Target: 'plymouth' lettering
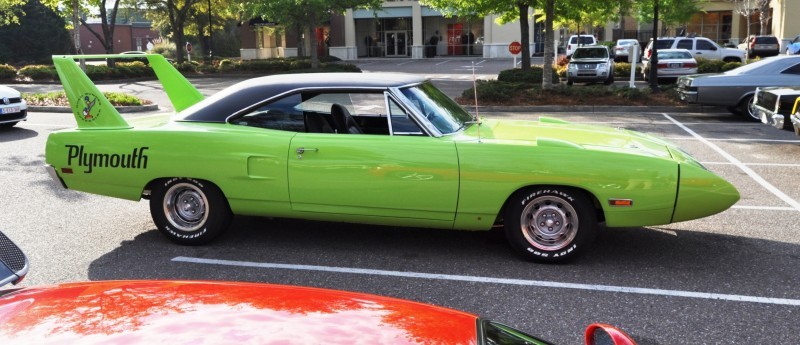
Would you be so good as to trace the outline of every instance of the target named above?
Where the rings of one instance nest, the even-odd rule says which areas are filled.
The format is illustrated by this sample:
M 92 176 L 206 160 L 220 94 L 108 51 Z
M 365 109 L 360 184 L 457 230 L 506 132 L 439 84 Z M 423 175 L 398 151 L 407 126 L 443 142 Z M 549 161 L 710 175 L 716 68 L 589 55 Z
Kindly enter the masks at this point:
M 110 168 L 141 169 L 147 169 L 148 156 L 143 153 L 150 147 L 134 148 L 131 154 L 120 154 L 98 153 L 84 152 L 84 145 L 65 145 L 68 150 L 68 165 L 72 167 L 74 158 L 78 166 L 88 167 L 85 173 L 92 173 L 94 168 Z

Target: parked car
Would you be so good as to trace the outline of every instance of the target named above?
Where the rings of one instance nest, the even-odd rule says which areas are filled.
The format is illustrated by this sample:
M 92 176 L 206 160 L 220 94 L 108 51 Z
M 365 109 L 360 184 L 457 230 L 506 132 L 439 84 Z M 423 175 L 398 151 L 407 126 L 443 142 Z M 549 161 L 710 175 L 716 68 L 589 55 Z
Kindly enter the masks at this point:
M 800 54 L 800 35 L 797 35 L 793 40 L 788 43 L 785 52 L 788 55 L 796 55 Z
M 771 87 L 757 88 L 753 100 L 753 104 L 756 113 L 764 123 L 780 129 L 793 130 L 790 116 L 798 111 L 797 107 L 800 100 L 800 83 L 798 86 L 790 87 Z
M 702 58 L 714 60 L 722 60 L 728 62 L 745 62 L 745 54 L 744 50 L 728 48 L 724 48 L 720 46 L 715 42 L 705 37 L 662 37 L 657 39 L 657 49 L 685 49 L 690 51 L 695 58 Z M 644 51 L 643 60 L 650 59 L 653 42 L 651 39 Z
M 760 60 L 723 73 L 683 76 L 678 79 L 677 86 L 681 99 L 690 103 L 719 106 L 724 106 L 733 113 L 740 114 L 755 121 L 761 120 L 751 103 L 757 87 L 780 86 L 796 86 L 800 84 L 800 56 L 789 56 L 783 55 Z
M 641 60 L 641 47 L 637 39 L 619 39 L 616 44 L 613 50 L 616 62 L 628 62 L 629 58 L 629 50 L 632 46 L 635 51 L 635 55 L 637 56 L 637 62 Z
M 770 36 L 750 35 L 743 43 L 739 44 L 738 48 L 746 51 L 750 58 L 758 56 L 761 57 L 766 57 L 778 55 L 780 52 L 780 41 L 774 36 Z
M 567 85 L 571 85 L 575 82 L 602 82 L 607 85 L 613 83 L 614 79 L 614 56 L 606 46 L 590 46 L 586 47 L 580 47 L 576 49 L 568 64 L 567 73 Z
M 658 53 L 657 75 L 659 79 L 664 78 L 676 78 L 685 75 L 696 74 L 698 70 L 698 66 L 697 62 L 689 51 L 685 49 L 665 49 L 661 50 L 657 50 Z M 645 60 L 642 64 L 642 73 L 645 80 L 649 79 L 650 60 Z
M 186 281 L 157 280 L 153 281 L 99 281 L 71 283 L 0 291 L 0 338 L 7 344 L 428 344 L 506 344 L 510 345 L 551 344 L 546 341 L 506 325 L 465 312 L 412 301 L 361 293 L 306 287 L 236 282 Z M 19 268 L 28 266 L 27 259 L 21 250 L 0 231 L 0 287 L 12 282 L 19 282 L 26 274 Z M 603 324 L 591 324 L 583 334 L 587 345 L 636 345 L 631 337 L 615 327 Z
M 0 128 L 9 128 L 15 126 L 18 122 L 27 120 L 27 103 L 21 96 L 20 92 L 12 88 L 6 86 L 0 85 Z
M 422 77 L 408 74 L 374 73 L 283 74 L 252 79 L 232 86 L 206 99 L 160 55 L 146 56 L 178 113 L 155 117 L 123 119 L 73 61 L 81 56 L 53 56 L 54 63 L 70 100 L 78 128 L 53 132 L 47 137 L 46 168 L 58 184 L 71 189 L 131 200 L 149 198 L 151 215 L 157 228 L 173 242 L 192 245 L 207 243 L 227 229 L 233 215 L 269 216 L 386 225 L 487 231 L 502 222 L 512 247 L 526 259 L 547 262 L 565 261 L 589 247 L 601 221 L 610 227 L 654 225 L 693 219 L 721 212 L 739 200 L 738 190 L 672 144 L 645 134 L 597 126 L 584 126 L 546 118 L 535 121 L 478 120 Z
M 567 41 L 566 48 L 566 57 L 571 58 L 574 52 L 578 47 L 587 46 L 592 46 L 597 44 L 597 41 L 595 37 L 591 35 L 571 35 Z

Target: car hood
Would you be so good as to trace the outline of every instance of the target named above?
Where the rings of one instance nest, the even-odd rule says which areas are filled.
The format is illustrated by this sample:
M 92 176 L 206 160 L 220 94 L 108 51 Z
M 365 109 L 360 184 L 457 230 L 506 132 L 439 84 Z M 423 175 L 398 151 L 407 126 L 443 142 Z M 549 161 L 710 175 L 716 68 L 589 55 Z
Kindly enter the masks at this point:
M 0 338 L 11 344 L 48 344 L 167 343 L 171 344 L 232 343 L 323 343 L 344 344 L 363 343 L 380 344 L 453 343 L 473 344 L 477 342 L 476 315 L 415 302 L 358 293 L 302 287 L 247 283 L 167 281 L 111 281 L 78 283 L 23 289 L 0 297 Z
M 574 58 L 569 62 L 572 63 L 601 63 L 608 62 L 609 59 L 605 58 Z
M 6 86 L 0 85 L 0 97 L 20 97 L 21 93 L 18 91 L 12 88 Z
M 545 117 L 541 117 L 538 121 L 512 120 L 482 120 L 480 134 L 476 125 L 470 126 L 463 134 L 469 138 L 494 141 L 499 143 L 535 145 L 539 146 L 564 147 L 579 149 L 613 151 L 619 151 L 668 158 L 672 157 L 669 150 L 673 145 L 661 139 L 631 130 L 601 126 L 573 124 L 565 121 Z

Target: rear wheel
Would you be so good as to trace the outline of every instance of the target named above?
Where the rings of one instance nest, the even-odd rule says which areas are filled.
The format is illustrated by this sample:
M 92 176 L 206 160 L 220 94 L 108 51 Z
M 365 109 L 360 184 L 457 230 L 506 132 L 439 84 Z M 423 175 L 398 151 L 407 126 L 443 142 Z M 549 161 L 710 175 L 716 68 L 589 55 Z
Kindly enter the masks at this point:
M 754 95 L 748 95 L 738 104 L 738 109 L 741 115 L 750 120 L 757 121 L 761 121 L 756 111 L 755 107 L 753 103 Z
M 742 60 L 738 58 L 731 57 L 727 57 L 722 60 L 725 62 L 742 62 Z
M 173 178 L 159 181 L 153 191 L 150 201 L 151 216 L 159 231 L 173 242 L 186 245 L 197 245 L 204 244 L 212 240 L 227 229 L 232 219 L 232 214 L 226 198 L 218 187 L 207 181 L 188 178 Z
M 525 190 L 513 196 L 506 211 L 504 222 L 506 236 L 511 246 L 521 255 L 529 260 L 547 263 L 563 262 L 571 259 L 584 250 L 593 240 L 597 233 L 598 225 L 593 205 L 589 199 L 583 192 L 566 187 L 544 186 Z
M 573 85 L 573 81 L 568 78 L 566 82 L 566 83 L 568 86 L 572 86 Z

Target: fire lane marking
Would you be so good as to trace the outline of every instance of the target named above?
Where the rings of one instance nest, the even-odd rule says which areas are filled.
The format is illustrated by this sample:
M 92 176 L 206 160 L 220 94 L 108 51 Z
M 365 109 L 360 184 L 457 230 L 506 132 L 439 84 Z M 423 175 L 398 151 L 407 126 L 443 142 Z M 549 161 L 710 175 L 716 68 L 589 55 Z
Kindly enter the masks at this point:
M 516 279 L 429 273 L 396 271 L 340 267 L 267 263 L 199 258 L 178 256 L 173 258 L 173 262 L 257 268 L 340 273 L 393 277 L 425 279 L 493 284 L 570 289 L 590 291 L 652 295 L 671 297 L 679 297 L 741 302 L 747 302 L 779 305 L 800 306 L 800 299 L 789 299 L 727 294 L 710 293 L 687 291 L 643 288 L 590 284 L 568 283 L 560 282 Z
M 713 143 L 701 136 L 667 114 L 662 112 L 662 115 L 689 134 L 721 155 L 730 162 L 744 172 L 770 192 L 788 204 L 797 211 L 800 211 L 800 203 L 790 197 L 771 184 L 758 174 L 740 161 Z

